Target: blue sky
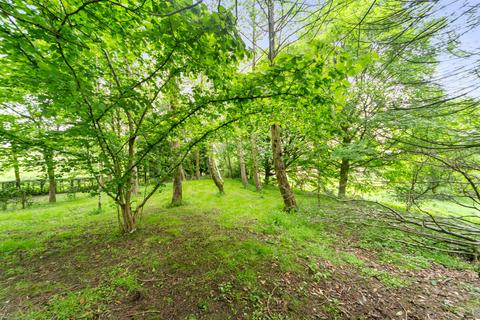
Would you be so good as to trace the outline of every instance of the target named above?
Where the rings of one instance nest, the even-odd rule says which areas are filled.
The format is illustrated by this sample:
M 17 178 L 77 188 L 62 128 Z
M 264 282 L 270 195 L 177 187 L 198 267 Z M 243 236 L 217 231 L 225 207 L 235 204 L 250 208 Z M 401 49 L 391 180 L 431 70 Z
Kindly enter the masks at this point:
M 480 0 L 429 0 L 433 6 L 431 10 L 434 17 L 447 17 L 449 23 L 448 27 L 441 31 L 445 41 L 445 36 L 455 37 L 458 41 L 455 54 L 448 53 L 444 42 L 438 45 L 442 52 L 439 56 L 440 63 L 438 65 L 434 80 L 442 85 L 450 95 L 454 96 L 465 94 L 480 99 L 480 55 Z M 239 16 L 246 16 L 247 1 L 238 1 L 239 11 Z M 251 34 L 251 29 L 245 26 L 245 21 L 240 21 L 242 35 L 249 37 Z M 268 44 L 264 34 L 263 38 L 257 44 L 266 49 Z M 228 6 L 233 5 L 233 0 L 223 0 L 222 4 Z M 322 1 L 308 0 L 309 4 L 317 3 Z M 454 55 L 463 52 L 469 55 L 458 56 Z M 247 46 L 252 47 L 247 39 L 246 42 Z M 215 0 L 215 4 L 219 3 Z
M 448 29 L 460 35 L 458 45 L 458 49 L 470 54 L 458 57 L 454 55 L 445 53 L 440 56 L 440 63 L 437 69 L 437 76 L 444 79 L 438 81 L 448 90 L 451 95 L 457 95 L 463 93 L 467 94 L 472 97 L 480 98 L 480 0 L 440 0 L 436 6 L 438 9 L 437 15 L 446 16 L 450 22 Z

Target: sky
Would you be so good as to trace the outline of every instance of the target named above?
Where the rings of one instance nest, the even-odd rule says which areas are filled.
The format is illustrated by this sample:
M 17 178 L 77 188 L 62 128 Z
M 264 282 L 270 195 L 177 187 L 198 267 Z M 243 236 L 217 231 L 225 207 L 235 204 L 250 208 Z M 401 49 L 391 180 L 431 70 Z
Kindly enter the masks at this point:
M 463 93 L 475 98 L 480 98 L 480 0 L 440 0 L 437 6 L 439 9 L 437 15 L 446 16 L 450 22 L 449 30 L 460 34 L 458 45 L 458 49 L 468 54 L 460 57 L 450 54 L 443 54 L 439 57 L 441 62 L 439 64 L 437 70 L 437 77 L 442 78 L 439 82 L 444 86 L 451 95 L 458 95 Z
M 432 18 L 446 17 L 449 22 L 448 26 L 441 31 L 443 37 L 447 36 L 454 37 L 457 41 L 457 48 L 453 54 L 448 53 L 444 50 L 438 57 L 439 62 L 433 80 L 442 85 L 450 96 L 459 96 L 464 94 L 476 98 L 480 98 L 480 0 L 429 0 L 432 5 Z M 245 16 L 249 16 L 246 11 L 247 6 L 247 2 L 237 0 L 240 19 L 239 23 L 242 36 L 247 46 L 251 47 L 249 40 L 251 33 L 251 29 L 247 25 Z M 266 51 L 269 42 L 265 36 L 266 30 L 263 30 L 264 37 L 260 39 L 258 45 Z M 222 0 L 222 4 L 229 8 L 234 6 L 234 0 Z M 306 0 L 307 5 L 315 5 L 323 0 Z M 217 0 L 211 2 L 210 5 L 212 9 L 218 4 Z M 446 49 L 446 43 L 441 43 L 438 47 Z M 371 1 L 369 0 L 351 0 L 356 1 Z M 257 0 L 263 3 L 266 0 Z M 274 0 L 276 3 L 280 0 Z M 291 40 L 295 40 L 294 36 Z

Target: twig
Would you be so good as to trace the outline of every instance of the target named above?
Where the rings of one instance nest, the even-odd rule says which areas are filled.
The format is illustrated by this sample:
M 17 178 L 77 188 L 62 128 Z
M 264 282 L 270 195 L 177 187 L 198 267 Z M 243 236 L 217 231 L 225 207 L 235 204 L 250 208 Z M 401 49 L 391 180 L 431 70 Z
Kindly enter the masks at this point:
M 148 313 L 157 313 L 155 314 L 161 313 L 161 311 L 155 310 L 144 310 L 146 311 L 142 311 L 133 313 L 129 313 L 128 316 L 130 317 L 139 315 L 143 315 L 142 316 Z
M 267 299 L 266 306 L 266 310 L 269 316 L 272 317 L 272 314 L 271 314 L 269 306 L 271 297 L 272 297 L 275 291 L 279 285 L 277 284 L 272 290 Z

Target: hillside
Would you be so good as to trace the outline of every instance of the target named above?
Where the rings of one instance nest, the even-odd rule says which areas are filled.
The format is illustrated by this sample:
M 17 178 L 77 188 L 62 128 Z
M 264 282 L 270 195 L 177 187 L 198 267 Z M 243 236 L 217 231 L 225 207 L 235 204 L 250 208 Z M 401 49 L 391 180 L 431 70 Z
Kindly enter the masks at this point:
M 394 240 L 400 235 L 378 226 L 353 226 L 338 222 L 344 216 L 361 214 L 361 207 L 326 198 L 317 199 L 307 194 L 297 194 L 300 210 L 295 213 L 283 213 L 281 198 L 276 190 L 268 188 L 260 193 L 242 187 L 239 181 L 227 180 L 225 184 L 226 195 L 218 195 L 211 180 L 184 182 L 184 206 L 169 207 L 171 184 L 164 188 L 144 210 L 138 229 L 127 237 L 119 234 L 116 214 L 113 205 L 105 204 L 101 214 L 96 211 L 96 199 L 85 196 L 74 199 L 62 199 L 55 205 L 35 205 L 31 209 L 1 212 L 0 220 L 0 319 L 474 319 L 480 317 L 480 281 L 470 264 L 458 258 L 425 250 L 407 248 Z

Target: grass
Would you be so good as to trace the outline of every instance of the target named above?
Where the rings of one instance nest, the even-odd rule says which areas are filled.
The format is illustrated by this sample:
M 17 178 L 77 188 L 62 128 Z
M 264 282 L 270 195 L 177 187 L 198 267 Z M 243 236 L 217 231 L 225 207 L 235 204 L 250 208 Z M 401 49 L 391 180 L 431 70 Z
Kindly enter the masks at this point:
M 277 189 L 268 187 L 259 193 L 250 188 L 244 189 L 238 181 L 226 180 L 226 195 L 219 197 L 210 179 L 184 183 L 184 205 L 176 207 L 169 206 L 171 185 L 155 196 L 145 209 L 137 232 L 128 236 L 120 236 L 116 222 L 116 212 L 110 201 L 105 202 L 102 211 L 93 213 L 97 199 L 83 195 L 73 199 L 61 198 L 57 204 L 35 204 L 29 209 L 0 212 L 0 271 L 0 301 L 9 316 L 20 319 L 118 318 L 127 314 L 134 318 L 171 318 L 174 313 L 178 319 L 210 318 L 223 313 L 223 318 L 274 319 L 298 318 L 308 310 L 317 310 L 334 318 L 342 318 L 341 297 L 329 297 L 314 308 L 310 291 L 321 285 L 323 291 L 338 284 L 347 285 L 353 276 L 361 283 L 377 283 L 386 288 L 398 289 L 409 287 L 414 280 L 397 270 L 418 271 L 439 264 L 460 270 L 471 270 L 472 265 L 456 257 L 441 253 L 403 247 L 394 241 L 398 234 L 387 234 L 391 241 L 380 241 L 387 233 L 384 229 L 372 227 L 352 228 L 325 218 L 356 211 L 354 206 L 324 197 L 318 207 L 315 198 L 303 193 L 297 195 L 301 210 L 290 215 L 283 212 Z M 361 250 L 367 251 L 375 257 L 364 256 Z M 286 302 L 290 305 L 286 310 L 281 308 Z
M 432 200 L 422 200 L 420 202 L 422 209 L 432 213 L 432 214 L 437 215 L 464 216 L 478 215 L 478 211 L 474 209 L 463 206 L 450 201 Z M 368 193 L 363 196 L 369 199 L 380 202 L 401 210 L 405 210 L 405 203 L 403 203 L 397 199 L 396 200 L 393 196 L 381 193 L 376 193 L 374 194 Z M 473 204 L 467 200 L 463 199 L 457 199 L 461 204 L 462 202 L 466 205 L 472 206 Z

